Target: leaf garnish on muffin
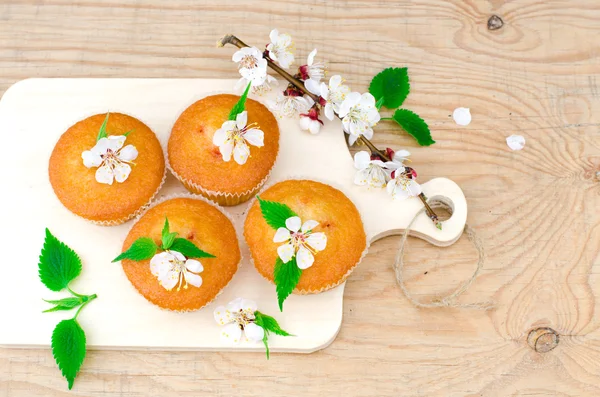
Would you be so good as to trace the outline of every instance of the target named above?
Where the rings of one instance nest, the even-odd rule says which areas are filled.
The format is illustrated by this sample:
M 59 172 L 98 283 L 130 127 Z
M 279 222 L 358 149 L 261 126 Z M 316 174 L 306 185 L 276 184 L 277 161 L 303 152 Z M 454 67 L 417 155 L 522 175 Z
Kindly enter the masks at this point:
M 229 162 L 232 156 L 237 163 L 241 165 L 245 164 L 250 155 L 250 150 L 249 145 L 260 147 L 264 147 L 264 133 L 257 123 L 248 124 L 248 116 L 245 108 L 245 104 L 251 84 L 250 82 L 245 91 L 238 102 L 234 106 L 230 112 L 229 117 L 215 133 L 213 137 L 213 144 L 219 147 L 220 152 L 224 161 Z
M 97 294 L 89 295 L 82 295 L 74 292 L 69 286 L 72 281 L 80 275 L 82 268 L 81 260 L 75 251 L 59 240 L 47 229 L 43 247 L 39 258 L 38 271 L 41 282 L 49 289 L 56 292 L 67 290 L 72 296 L 58 300 L 44 300 L 55 306 L 43 312 L 67 311 L 78 308 L 73 318 L 59 322 L 52 333 L 51 344 L 53 355 L 57 364 L 63 375 L 68 380 L 68 389 L 72 389 L 74 381 L 83 363 L 86 353 L 86 334 L 77 321 L 77 317 L 83 308 L 92 301 L 97 298 Z
M 299 281 L 302 271 L 312 266 L 314 262 L 314 255 L 326 248 L 327 236 L 322 232 L 312 232 L 320 224 L 313 220 L 308 220 L 303 223 L 298 215 L 286 204 L 263 200 L 257 196 L 263 217 L 269 226 L 276 230 L 272 241 L 276 243 L 284 243 L 277 248 L 278 257 L 274 269 L 274 277 L 280 310 L 283 311 L 283 303 L 296 287 Z
M 256 302 L 247 299 L 237 298 L 229 303 L 227 306 L 218 306 L 214 311 L 214 316 L 215 320 L 219 325 L 224 326 L 220 335 L 222 342 L 229 344 L 235 344 L 240 343 L 243 334 L 247 340 L 253 342 L 258 342 L 262 341 L 265 346 L 267 359 L 269 359 L 270 353 L 268 343 L 268 337 L 270 333 L 283 336 L 293 336 L 281 328 L 276 319 L 259 311 Z
M 88 168 L 97 167 L 95 175 L 97 182 L 105 184 L 112 185 L 114 180 L 122 184 L 129 176 L 133 162 L 138 156 L 138 151 L 134 145 L 128 145 L 124 147 L 125 141 L 127 137 L 133 130 L 129 131 L 122 135 L 114 135 L 108 136 L 107 129 L 107 125 L 110 113 L 107 113 L 103 123 L 100 128 L 97 138 L 95 146 L 81 153 L 84 165 Z
M 202 286 L 202 279 L 200 275 L 204 268 L 198 259 L 203 258 L 215 258 L 215 256 L 200 249 L 192 242 L 184 238 L 177 237 L 178 232 L 170 232 L 168 217 L 165 221 L 161 235 L 161 242 L 159 246 L 151 237 L 141 237 L 134 241 L 128 249 L 115 258 L 112 262 L 116 262 L 125 259 L 136 261 L 142 261 L 150 259 L 150 266 L 152 274 L 157 277 L 161 286 L 170 291 L 177 285 L 177 291 L 188 288 L 188 284 L 197 287 Z M 157 253 L 158 249 L 163 252 Z

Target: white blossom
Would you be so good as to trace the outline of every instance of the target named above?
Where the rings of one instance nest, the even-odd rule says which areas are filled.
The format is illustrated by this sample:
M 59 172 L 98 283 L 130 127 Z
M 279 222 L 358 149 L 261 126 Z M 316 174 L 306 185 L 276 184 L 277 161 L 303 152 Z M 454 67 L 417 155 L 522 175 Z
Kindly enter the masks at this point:
M 223 160 L 227 162 L 231 160 L 232 152 L 235 161 L 241 165 L 245 164 L 250 155 L 250 149 L 248 144 L 259 147 L 264 146 L 264 132 L 257 128 L 253 128 L 256 124 L 247 125 L 247 111 L 243 111 L 237 115 L 236 120 L 228 120 L 224 122 L 221 128 L 216 131 L 213 137 L 213 144 L 219 147 Z
M 272 60 L 277 62 L 283 69 L 288 69 L 294 60 L 294 56 L 293 52 L 294 48 L 293 42 L 291 36 L 287 34 L 280 34 L 277 29 L 273 29 L 270 33 L 270 38 L 271 42 L 266 47 L 269 52 L 269 56 Z
M 343 80 L 341 76 L 335 75 L 329 79 L 329 85 L 322 82 L 320 86 L 320 95 L 326 102 L 324 109 L 325 116 L 330 120 L 334 120 L 334 113 L 339 113 L 341 104 L 342 104 L 346 97 L 350 92 L 350 88 L 346 85 L 342 84 Z
M 241 342 L 243 333 L 248 341 L 259 342 L 263 340 L 265 333 L 264 329 L 255 323 L 255 313 L 257 310 L 257 305 L 255 301 L 239 298 L 231 302 L 226 306 L 219 306 L 214 311 L 214 316 L 215 320 L 219 325 L 224 326 L 221 332 L 221 340 L 226 343 L 231 343 L 235 344 Z
M 354 155 L 354 164 L 357 171 L 354 181 L 355 184 L 360 185 L 367 185 L 371 187 L 380 188 L 385 186 L 389 176 L 386 172 L 384 162 L 380 160 L 372 160 L 369 152 L 365 151 L 360 151 Z
M 300 67 L 300 73 L 304 81 L 304 84 L 307 90 L 316 95 L 320 95 L 320 83 L 325 74 L 326 67 L 325 63 L 321 62 L 315 62 L 314 59 L 317 53 L 317 49 L 315 49 L 307 56 L 307 64 Z
M 255 95 L 261 96 L 268 93 L 272 90 L 274 86 L 278 86 L 279 82 L 271 75 L 267 75 L 265 80 L 262 84 L 254 86 L 255 85 L 251 86 L 250 92 Z M 240 92 L 244 92 L 247 86 L 250 82 L 247 78 L 242 77 L 235 83 L 234 90 Z
M 306 221 L 303 225 L 298 215 L 287 219 L 285 223 L 286 227 L 282 227 L 277 230 L 275 235 L 273 241 L 277 243 L 285 242 L 285 244 L 279 246 L 277 250 L 279 256 L 284 263 L 289 262 L 295 255 L 297 266 L 301 269 L 306 269 L 312 266 L 314 262 L 314 254 L 325 249 L 327 242 L 327 238 L 325 234 L 321 232 L 313 233 L 312 230 L 318 226 L 318 222 L 311 220 Z
M 99 139 L 93 148 L 82 153 L 83 164 L 88 168 L 98 167 L 95 174 L 95 179 L 100 183 L 112 185 L 114 179 L 120 183 L 124 182 L 130 174 L 132 161 L 136 159 L 138 155 L 137 149 L 132 145 L 123 146 L 126 140 L 126 135 L 121 135 L 117 136 L 110 136 Z
M 188 289 L 188 283 L 199 288 L 202 284 L 202 278 L 198 273 L 203 272 L 203 266 L 198 260 L 192 259 L 188 259 L 178 251 L 168 250 L 155 255 L 150 262 L 150 266 L 152 274 L 157 277 L 161 286 L 168 290 L 172 289 L 178 284 L 177 292 L 181 289 L 182 285 L 184 289 Z
M 420 186 L 412 176 L 411 174 L 407 174 L 404 167 L 400 167 L 393 172 L 394 177 L 388 182 L 386 188 L 388 193 L 391 194 L 393 199 L 401 200 L 421 194 L 422 190 Z
M 251 82 L 254 87 L 263 84 L 267 77 L 267 62 L 260 50 L 255 47 L 244 47 L 235 52 L 232 57 L 232 60 L 238 64 L 240 74 L 244 78 Z
M 369 93 L 361 94 L 357 92 L 352 92 L 346 96 L 340 107 L 338 115 L 342 118 L 342 122 L 345 132 L 349 134 L 349 142 L 351 146 L 360 136 L 364 136 L 368 139 L 371 139 L 373 135 L 372 127 L 380 121 L 380 114 L 376 107 L 376 102 L 374 97 Z
M 308 96 L 284 95 L 283 93 L 279 93 L 276 100 L 267 100 L 267 106 L 280 117 L 289 117 L 291 118 L 296 117 L 300 114 L 308 112 L 313 103 Z

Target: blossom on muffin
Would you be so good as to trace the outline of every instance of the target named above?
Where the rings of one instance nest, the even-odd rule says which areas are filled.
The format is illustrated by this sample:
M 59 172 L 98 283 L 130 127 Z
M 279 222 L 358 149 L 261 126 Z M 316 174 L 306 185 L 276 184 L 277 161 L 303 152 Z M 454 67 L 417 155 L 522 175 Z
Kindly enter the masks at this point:
M 354 181 L 355 184 L 360 185 L 367 185 L 371 187 L 380 188 L 384 187 L 388 179 L 388 173 L 386 173 L 386 163 L 378 159 L 372 159 L 370 153 L 366 151 L 360 151 L 354 155 L 354 165 L 357 170 Z
M 279 84 L 278 80 L 271 75 L 267 75 L 265 80 L 261 85 L 251 86 L 251 90 L 252 94 L 261 96 L 265 94 L 270 92 L 274 86 L 278 86 Z M 235 85 L 233 89 L 239 92 L 243 92 L 250 82 L 247 78 L 241 77 Z
M 287 34 L 280 34 L 277 29 L 273 29 L 270 33 L 270 39 L 271 41 L 266 48 L 269 53 L 269 57 L 274 61 L 276 61 L 283 69 L 288 69 L 294 60 L 294 56 L 293 52 L 294 48 L 293 42 L 291 36 Z
M 380 121 L 380 114 L 376 107 L 376 102 L 374 97 L 369 93 L 361 94 L 357 92 L 352 92 L 346 96 L 340 107 L 338 114 L 342 119 L 343 127 L 346 133 L 349 134 L 349 144 L 352 145 L 361 136 L 365 136 L 365 138 L 370 139 L 374 136 L 372 127 Z
M 317 53 L 317 49 L 315 49 L 307 56 L 307 64 L 300 66 L 299 70 L 301 78 L 304 82 L 304 85 L 307 90 L 316 95 L 320 95 L 320 85 L 321 79 L 325 76 L 326 67 L 325 63 L 321 62 L 315 62 L 314 59 Z
M 177 251 L 171 250 L 167 250 L 158 254 L 154 255 L 150 262 L 150 266 L 152 274 L 157 277 L 161 286 L 170 291 L 176 286 L 178 292 L 183 285 L 184 290 L 188 288 L 188 283 L 199 288 L 202 284 L 202 277 L 197 273 L 201 273 L 204 269 L 200 261 L 193 259 L 187 259 L 184 255 Z
M 267 62 L 260 50 L 255 47 L 244 47 L 235 52 L 232 57 L 232 60 L 238 64 L 240 74 L 255 86 L 261 85 L 267 79 Z
M 136 159 L 138 155 L 137 149 L 132 145 L 123 146 L 126 139 L 126 135 L 120 135 L 116 136 L 110 136 L 99 139 L 94 147 L 89 150 L 84 151 L 82 154 L 83 163 L 87 168 L 98 167 L 95 174 L 96 180 L 101 183 L 112 185 L 114 179 L 120 183 L 124 182 L 130 174 L 132 161 Z
M 213 144 L 219 147 L 223 160 L 227 162 L 231 160 L 232 152 L 235 161 L 241 165 L 245 164 L 250 154 L 250 149 L 248 144 L 259 147 L 264 146 L 264 132 L 257 128 L 257 123 L 247 124 L 247 111 L 243 111 L 236 116 L 236 120 L 228 120 L 223 123 L 221 128 L 216 131 L 213 137 Z
M 286 243 L 278 247 L 277 251 L 280 258 L 284 263 L 289 262 L 295 255 L 297 266 L 301 269 L 306 269 L 312 266 L 314 262 L 314 254 L 325 249 L 327 242 L 327 236 L 321 232 L 313 233 L 312 230 L 320 224 L 313 220 L 308 220 L 302 224 L 301 219 L 296 215 L 285 220 L 285 227 L 278 228 L 273 239 L 274 243 Z
M 214 316 L 215 320 L 219 325 L 224 326 L 220 334 L 222 342 L 231 343 L 237 343 L 241 341 L 243 334 L 248 341 L 258 342 L 263 340 L 265 332 L 263 328 L 255 324 L 257 305 L 254 301 L 241 298 L 237 298 L 229 303 L 227 306 L 219 306 L 214 311 Z
M 291 118 L 296 117 L 300 114 L 305 113 L 311 108 L 313 102 L 307 95 L 306 97 L 290 92 L 285 95 L 279 92 L 276 101 L 270 100 L 267 101 L 268 107 L 277 114 L 280 118 L 285 117 L 289 117 Z
M 324 111 L 326 117 L 330 120 L 334 120 L 334 113 L 339 113 L 341 104 L 342 104 L 346 97 L 350 92 L 350 88 L 346 85 L 342 84 L 343 80 L 340 75 L 335 75 L 330 78 L 328 85 L 322 82 L 320 86 L 320 90 L 319 94 L 325 102 Z
M 393 199 L 403 200 L 410 197 L 414 197 L 419 195 L 422 193 L 422 189 L 415 179 L 415 174 L 412 169 L 408 169 L 404 167 L 400 167 L 391 172 L 391 178 L 386 187 L 387 191 L 391 195 Z

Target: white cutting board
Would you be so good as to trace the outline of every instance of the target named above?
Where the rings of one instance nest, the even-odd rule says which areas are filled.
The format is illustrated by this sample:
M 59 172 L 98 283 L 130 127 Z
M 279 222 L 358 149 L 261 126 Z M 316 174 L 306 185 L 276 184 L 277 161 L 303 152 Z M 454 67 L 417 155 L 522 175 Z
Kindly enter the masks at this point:
M 15 84 L 5 93 L 0 102 L 0 133 L 3 140 L 3 153 L 0 159 L 5 188 L 2 193 L 3 222 L 0 239 L 4 243 L 0 279 L 0 345 L 25 347 L 48 346 L 53 328 L 61 319 L 73 317 L 74 312 L 41 313 L 50 306 L 41 299 L 58 299 L 67 295 L 48 291 L 38 279 L 37 265 L 46 227 L 75 250 L 83 259 L 83 272 L 71 287 L 80 294 L 97 294 L 98 298 L 84 309 L 78 319 L 86 332 L 89 347 L 100 349 L 225 350 L 262 351 L 264 346 L 248 342 L 232 347 L 220 344 L 218 327 L 213 318 L 213 309 L 237 297 L 257 300 L 259 311 L 275 316 L 283 328 L 297 336 L 291 337 L 270 336 L 270 347 L 273 352 L 311 352 L 328 346 L 336 337 L 342 322 L 344 285 L 317 295 L 291 296 L 286 300 L 283 314 L 277 308 L 275 287 L 261 277 L 249 262 L 247 246 L 241 240 L 243 259 L 241 267 L 231 282 L 214 302 L 196 313 L 175 313 L 162 310 L 147 302 L 130 284 L 119 263 L 110 263 L 118 254 L 133 221 L 114 227 L 95 226 L 77 217 L 64 208 L 55 196 L 48 179 L 48 160 L 55 143 L 63 132 L 77 121 L 90 115 L 109 111 L 129 114 L 142 120 L 166 143 L 173 123 L 184 109 L 196 100 L 213 92 L 232 92 L 235 80 L 195 79 L 28 79 Z M 384 189 L 376 190 L 355 186 L 353 162 L 346 145 L 340 122 L 326 122 L 320 135 L 314 136 L 300 130 L 295 120 L 285 119 L 280 121 L 281 135 L 281 150 L 269 183 L 291 177 L 305 177 L 328 182 L 344 191 L 357 206 L 363 217 L 369 242 L 404 229 L 422 205 L 417 198 L 394 202 Z M 450 179 L 438 178 L 423 184 L 423 191 L 429 198 L 442 197 L 452 204 L 454 213 L 439 232 L 424 213 L 413 226 L 414 234 L 440 246 L 450 245 L 460 237 L 466 220 L 467 206 L 462 190 Z M 158 196 L 186 191 L 171 175 Z M 246 204 L 225 209 L 235 218 L 240 236 Z M 419 158 L 413 158 L 418 170 Z M 263 102 L 266 97 L 253 98 Z

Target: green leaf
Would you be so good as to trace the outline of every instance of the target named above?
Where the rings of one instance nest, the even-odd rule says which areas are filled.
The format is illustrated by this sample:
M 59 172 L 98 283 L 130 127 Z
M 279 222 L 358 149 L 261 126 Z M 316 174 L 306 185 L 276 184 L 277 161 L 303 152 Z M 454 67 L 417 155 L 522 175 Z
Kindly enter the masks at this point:
M 178 233 L 175 232 L 170 234 L 169 223 L 167 218 L 165 218 L 165 223 L 162 232 L 162 249 L 164 250 L 168 250 L 172 245 Z
M 406 109 L 397 109 L 393 116 L 393 120 L 397 122 L 405 131 L 416 139 L 419 145 L 424 146 L 429 146 L 435 142 L 432 138 L 429 128 L 426 122 L 413 112 Z
M 372 80 L 369 87 L 369 91 L 379 103 L 379 100 L 383 99 L 382 105 L 390 109 L 395 109 L 402 105 L 410 91 L 410 85 L 408 75 L 407 68 L 387 68 L 375 76 Z
M 267 359 L 270 357 L 270 353 L 268 343 L 268 335 L 272 332 L 278 335 L 287 336 L 292 336 L 292 335 L 281 329 L 277 321 L 272 317 L 257 311 L 254 312 L 255 318 L 255 323 L 264 329 L 264 333 L 263 342 L 265 346 Z
M 275 334 L 283 336 L 293 336 L 281 328 L 275 318 L 262 313 L 258 311 L 254 312 L 256 325 L 261 326 L 265 331 L 274 333 Z
M 295 256 L 289 262 L 285 263 L 278 256 L 274 269 L 274 281 L 276 285 L 276 289 L 280 311 L 283 311 L 283 303 L 296 287 L 299 281 L 302 271 L 297 265 Z
M 63 375 L 67 380 L 69 390 L 71 390 L 75 379 L 81 367 L 86 355 L 86 338 L 85 333 L 75 319 L 64 320 L 57 324 L 52 334 L 52 339 L 51 343 L 53 355 L 57 364 Z
M 71 297 L 58 300 L 45 300 L 43 301 L 56 306 L 52 308 L 42 312 L 44 313 L 64 310 L 70 310 L 77 307 L 83 303 L 83 299 L 75 297 Z
M 179 252 L 183 255 L 188 258 L 215 258 L 215 256 L 200 249 L 192 242 L 186 239 L 182 238 L 176 238 L 173 243 L 170 249 Z
M 384 102 L 384 98 L 383 96 L 377 100 L 376 105 L 377 110 L 380 110 Z
M 140 261 L 152 258 L 156 253 L 158 247 L 155 242 L 151 238 L 147 237 L 142 237 L 133 242 L 129 249 L 122 253 L 112 261 L 113 263 L 124 259 L 128 259 L 136 261 Z
M 236 120 L 237 115 L 245 110 L 245 104 L 251 85 L 251 83 L 249 83 L 244 92 L 237 103 L 234 106 L 230 112 L 229 116 L 229 120 Z
M 285 204 L 277 202 L 263 200 L 258 196 L 257 196 L 260 206 L 262 214 L 267 224 L 276 230 L 281 227 L 285 227 L 285 222 L 288 218 L 293 217 L 298 215 L 289 207 Z
M 60 291 L 67 287 L 69 283 L 81 273 L 82 267 L 81 261 L 78 255 L 69 247 L 54 237 L 47 228 L 44 244 L 39 258 L 38 271 L 40 279 L 47 288 L 53 291 Z
M 123 134 L 126 138 L 130 133 L 131 133 L 135 131 L 135 129 L 131 129 L 133 130 L 130 130 Z
M 106 129 L 110 113 L 107 113 L 104 121 L 100 128 L 99 132 L 97 136 L 97 141 L 108 136 Z

